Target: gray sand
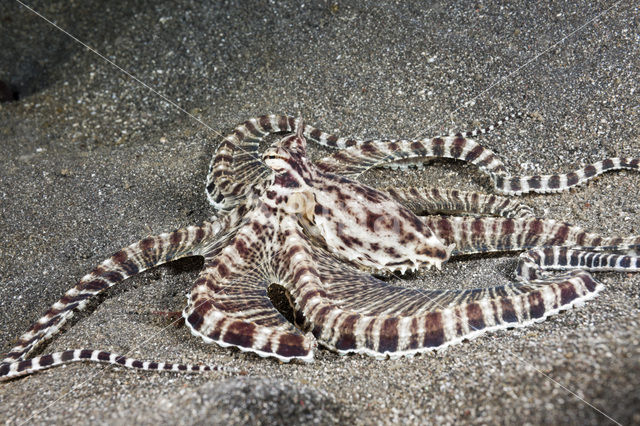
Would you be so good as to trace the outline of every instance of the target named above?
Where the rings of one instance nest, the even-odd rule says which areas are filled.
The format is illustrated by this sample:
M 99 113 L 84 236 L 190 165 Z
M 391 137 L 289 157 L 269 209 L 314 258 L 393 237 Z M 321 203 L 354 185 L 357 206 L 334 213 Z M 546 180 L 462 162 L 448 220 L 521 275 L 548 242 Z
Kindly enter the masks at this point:
M 244 119 L 264 113 L 298 113 L 322 130 L 359 138 L 427 136 L 487 124 L 513 110 L 533 112 L 540 118 L 511 124 L 480 141 L 500 154 L 514 174 L 565 171 L 608 156 L 640 156 L 638 83 L 640 79 L 640 23 L 637 6 L 624 0 L 594 21 L 580 27 L 615 3 L 603 2 L 497 6 L 481 2 L 396 2 L 270 2 L 209 4 L 186 2 L 91 1 L 77 2 L 35 2 L 36 9 L 215 129 L 226 133 Z M 46 347 L 46 351 L 84 347 L 111 350 L 150 360 L 209 361 L 246 370 L 248 378 L 220 372 L 200 375 L 156 374 L 83 364 L 59 368 L 0 385 L 0 419 L 8 423 L 114 424 L 166 422 L 263 423 L 290 421 L 327 424 L 339 421 L 362 423 L 545 423 L 602 424 L 614 419 L 622 424 L 640 423 L 640 274 L 598 273 L 607 289 L 593 301 L 534 326 L 490 334 L 437 353 L 391 361 L 317 351 L 315 364 L 286 364 L 206 344 L 151 312 L 181 309 L 199 264 L 183 262 L 147 272 L 114 288 Z M 205 220 L 210 212 L 203 190 L 208 161 L 220 137 L 11 0 L 0 4 L 0 78 L 19 92 L 19 102 L 0 103 L 0 352 L 8 350 L 16 338 L 86 272 L 116 250 L 143 237 Z M 638 174 L 618 171 L 565 194 L 522 197 L 539 215 L 569 221 L 599 233 L 628 235 L 640 232 Z M 408 286 L 449 288 L 497 285 L 512 276 L 512 256 L 452 262 L 442 270 L 401 281 Z M 364 177 L 372 185 L 436 185 L 490 191 L 489 181 L 471 166 L 439 162 L 424 171 L 373 171 Z

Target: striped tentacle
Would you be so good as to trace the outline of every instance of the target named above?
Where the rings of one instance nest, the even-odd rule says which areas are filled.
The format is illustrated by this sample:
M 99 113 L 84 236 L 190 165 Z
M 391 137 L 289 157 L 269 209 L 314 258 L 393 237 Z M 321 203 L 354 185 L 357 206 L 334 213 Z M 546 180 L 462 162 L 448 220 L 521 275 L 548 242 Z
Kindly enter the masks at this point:
M 445 347 L 477 336 L 487 331 L 527 325 L 544 320 L 548 316 L 591 298 L 602 288 L 586 271 L 576 271 L 527 283 L 513 283 L 478 289 L 446 291 L 425 291 L 394 286 L 362 272 L 339 263 L 328 254 L 317 252 L 315 273 L 322 283 L 321 289 L 310 288 L 303 296 L 296 297 L 296 309 L 304 314 L 310 328 L 320 343 L 342 354 L 356 352 L 378 357 L 389 356 L 393 358 Z
M 185 373 L 211 371 L 216 371 L 239 372 L 232 368 L 214 365 L 200 365 L 142 361 L 132 358 L 105 351 L 86 349 L 77 349 L 58 352 L 36 357 L 26 360 L 0 364 L 0 381 L 7 380 L 26 375 L 42 370 L 65 364 L 76 362 L 91 362 L 106 363 L 122 367 L 138 369 L 150 371 L 168 371 Z
M 578 170 L 565 174 L 541 175 L 531 176 L 511 177 L 492 174 L 491 177 L 494 183 L 496 190 L 507 195 L 518 195 L 531 192 L 540 193 L 547 193 L 560 192 L 584 183 L 607 171 L 625 169 L 636 170 L 640 169 L 640 158 L 620 158 L 616 157 L 606 159 L 584 167 Z
M 634 249 L 640 247 L 640 236 L 624 237 L 603 237 L 597 234 L 585 232 L 582 228 L 550 219 L 526 218 L 503 218 L 459 216 L 434 216 L 422 216 L 423 220 L 445 244 L 456 244 L 452 255 L 521 250 L 540 247 L 565 246 L 593 250 L 619 250 Z
M 398 140 L 382 141 L 374 140 L 364 142 L 337 152 L 320 160 L 316 164 L 321 170 L 332 173 L 350 176 L 357 176 L 372 168 L 389 164 L 393 167 L 397 167 L 423 163 L 426 159 L 443 158 L 460 160 L 472 163 L 489 175 L 509 176 L 503 163 L 492 151 L 465 137 L 459 135 L 412 141 L 406 140 Z
M 408 207 L 416 214 L 455 214 L 488 215 L 512 218 L 532 217 L 534 213 L 530 206 L 509 198 L 473 192 L 423 187 L 425 188 L 387 188 L 383 190 L 395 199 Z
M 212 277 L 204 274 L 198 279 L 183 314 L 186 323 L 193 334 L 203 339 L 205 343 L 216 343 L 223 347 L 235 347 L 245 352 L 251 352 L 263 357 L 274 357 L 286 363 L 295 358 L 310 362 L 313 358 L 314 341 L 294 327 L 273 305 L 268 295 L 267 289 L 270 283 L 263 275 L 247 272 L 244 277 L 237 277 L 233 280 L 220 282 Z
M 640 272 L 640 256 L 632 255 L 624 255 L 572 249 L 567 247 L 548 247 L 530 250 L 521 254 L 516 270 L 517 279 L 524 282 L 542 278 L 546 275 L 545 270 L 561 270 L 578 269 L 590 271 Z
M 306 125 L 303 133 L 306 138 L 324 146 L 336 149 L 355 148 L 360 147 L 364 144 L 368 143 L 370 141 L 359 140 L 348 138 L 340 137 L 320 131 L 320 130 L 310 126 Z M 524 114 L 520 113 L 512 113 L 484 128 L 475 129 L 471 131 L 461 132 L 445 136 L 443 137 L 462 137 L 467 138 L 485 134 L 496 129 L 511 120 L 523 117 Z
M 194 335 L 201 337 L 207 343 L 214 342 L 224 347 L 230 346 L 265 357 L 274 357 L 285 362 L 295 358 L 305 361 L 312 361 L 315 341 L 295 328 L 272 304 L 267 291 L 269 285 L 275 281 L 272 264 L 276 255 L 273 251 L 270 241 L 274 238 L 275 216 L 268 211 L 262 214 L 259 208 L 222 251 L 205 257 L 205 269 L 194 285 L 186 308 L 183 313 L 187 325 Z
M 569 173 L 527 176 L 511 176 L 500 159 L 491 151 L 469 138 L 492 130 L 494 126 L 450 136 L 437 137 L 430 140 L 419 140 L 415 141 L 399 140 L 380 141 L 374 140 L 362 142 L 358 141 L 349 141 L 348 147 L 318 161 L 317 166 L 323 171 L 350 176 L 356 176 L 372 168 L 382 166 L 395 168 L 422 164 L 426 159 L 441 158 L 457 159 L 475 164 L 479 169 L 490 177 L 496 190 L 507 195 L 518 195 L 526 193 L 547 193 L 560 192 L 584 183 L 607 171 L 624 169 L 640 170 L 640 158 L 618 157 L 608 158 Z M 511 117 L 519 117 L 523 114 L 515 114 Z
M 488 133 L 493 131 L 502 126 L 509 121 L 516 119 L 520 119 L 526 115 L 520 112 L 516 112 L 508 115 L 488 126 L 483 128 L 478 128 L 470 131 L 460 132 L 454 134 L 450 134 L 447 136 L 462 136 L 466 138 L 471 138 L 475 137 L 479 135 L 484 135 Z
M 222 224 L 218 222 L 214 223 L 206 222 L 200 226 L 192 226 L 168 233 L 146 238 L 119 251 L 103 262 L 90 273 L 86 275 L 58 301 L 25 333 L 20 337 L 17 344 L 6 356 L 2 363 L 10 363 L 18 360 L 22 360 L 39 344 L 54 335 L 67 320 L 72 317 L 74 310 L 84 308 L 90 298 L 131 276 L 150 268 L 180 258 L 200 254 L 199 250 L 221 230 Z
M 206 192 L 210 203 L 218 209 L 229 210 L 235 206 L 235 200 L 245 195 L 252 185 L 269 175 L 270 171 L 262 162 L 258 154 L 259 142 L 269 133 L 270 123 L 270 116 L 262 116 L 257 118 L 250 119 L 239 125 L 228 135 L 222 140 L 210 164 L 206 182 Z
M 490 150 L 481 146 L 469 138 L 488 133 L 494 130 L 510 120 L 523 117 L 523 113 L 512 113 L 490 126 L 469 131 L 437 137 L 430 140 L 422 139 L 415 141 L 398 140 L 382 141 L 363 141 L 345 140 L 341 147 L 346 149 L 320 160 L 319 167 L 329 172 L 346 175 L 358 175 L 374 167 L 388 167 L 395 168 L 415 165 L 419 167 L 428 159 L 439 158 L 449 158 L 472 162 L 488 173 L 493 173 L 503 176 L 509 176 L 503 164 Z

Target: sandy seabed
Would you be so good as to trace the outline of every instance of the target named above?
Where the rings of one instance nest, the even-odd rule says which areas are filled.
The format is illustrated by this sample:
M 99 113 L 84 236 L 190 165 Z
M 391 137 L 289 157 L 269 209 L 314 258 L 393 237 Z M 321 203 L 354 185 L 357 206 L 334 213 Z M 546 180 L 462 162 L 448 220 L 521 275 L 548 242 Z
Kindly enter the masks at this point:
M 478 141 L 499 153 L 513 174 L 565 172 L 609 156 L 639 156 L 640 19 L 633 2 L 514 3 L 503 6 L 489 2 L 333 2 L 259 1 L 253 2 L 135 1 L 36 2 L 29 5 L 209 126 L 187 115 L 12 0 L 0 4 L 0 79 L 11 86 L 20 99 L 0 105 L 0 351 L 6 351 L 23 331 L 84 274 L 113 252 L 141 238 L 205 220 L 212 213 L 204 195 L 204 180 L 210 157 L 223 134 L 247 118 L 266 113 L 300 114 L 310 123 L 328 132 L 360 138 L 411 138 L 486 125 L 512 111 L 532 112 L 538 119 L 512 123 Z M 114 288 L 46 347 L 47 351 L 84 347 L 111 350 L 149 360 L 213 362 L 247 371 L 246 378 L 218 372 L 199 375 L 157 374 L 86 364 L 66 366 L 0 385 L 0 419 L 8 424 L 149 424 L 159 422 L 189 424 L 357 423 L 567 424 L 640 423 L 640 275 L 612 273 L 596 275 L 607 287 L 594 301 L 530 327 L 488 334 L 444 351 L 396 360 L 337 355 L 319 348 L 313 364 L 287 364 L 206 344 L 151 312 L 180 310 L 199 264 L 180 262 L 142 274 Z M 616 171 L 568 193 L 522 197 L 540 216 L 564 220 L 607 235 L 640 233 L 639 174 Z M 469 288 L 503 283 L 513 275 L 513 256 L 450 262 L 443 270 L 406 279 L 401 284 L 425 288 Z M 363 177 L 373 186 L 440 186 L 491 192 L 490 182 L 472 166 L 440 161 L 421 171 L 374 170 Z

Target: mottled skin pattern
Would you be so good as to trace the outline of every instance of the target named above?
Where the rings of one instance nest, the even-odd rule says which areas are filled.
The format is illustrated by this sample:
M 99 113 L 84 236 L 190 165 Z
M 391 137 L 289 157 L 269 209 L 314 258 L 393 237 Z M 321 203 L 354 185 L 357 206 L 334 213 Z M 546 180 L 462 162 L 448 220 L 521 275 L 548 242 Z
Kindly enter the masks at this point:
M 378 357 L 400 357 L 450 345 L 491 330 L 528 325 L 595 296 L 602 287 L 588 271 L 639 271 L 640 257 L 621 252 L 640 249 L 640 237 L 601 237 L 565 223 L 534 217 L 530 207 L 502 196 L 433 188 L 375 189 L 357 182 L 358 175 L 373 167 L 418 165 L 431 158 L 448 158 L 471 162 L 491 178 L 497 191 L 514 195 L 529 192 L 556 192 L 576 186 L 610 169 L 639 169 L 638 159 L 610 158 L 567 174 L 512 177 L 495 154 L 468 138 L 486 130 L 416 141 L 361 141 L 334 137 L 286 116 L 263 116 L 244 122 L 223 140 L 213 158 L 207 179 L 207 196 L 218 212 L 210 222 L 145 239 L 119 251 L 80 280 L 22 336 L 0 365 L 0 379 L 8 379 L 69 362 L 94 361 L 150 370 L 197 371 L 225 368 L 216 366 L 145 362 L 100 350 L 76 349 L 26 359 L 39 344 L 54 335 L 75 310 L 83 308 L 89 298 L 134 274 L 166 262 L 188 256 L 203 256 L 204 268 L 193 287 L 182 316 L 192 333 L 207 341 L 284 361 L 297 360 L 311 361 L 317 343 L 340 353 L 362 353 Z M 517 281 L 468 290 L 418 290 L 394 286 L 373 276 L 439 268 L 453 255 L 522 250 L 516 272 Z M 274 283 L 283 287 L 295 316 L 293 325 L 272 304 L 266 289 Z M 307 140 L 340 150 L 315 163 L 307 157 Z M 257 147 L 268 133 L 289 133 L 260 154 Z

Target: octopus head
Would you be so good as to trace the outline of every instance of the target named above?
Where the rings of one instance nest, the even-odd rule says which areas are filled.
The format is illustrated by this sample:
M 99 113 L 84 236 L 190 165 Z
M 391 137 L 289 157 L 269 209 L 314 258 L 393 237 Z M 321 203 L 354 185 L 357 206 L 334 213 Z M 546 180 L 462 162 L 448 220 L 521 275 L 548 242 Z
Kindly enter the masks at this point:
M 308 162 L 306 156 L 306 140 L 303 134 L 304 126 L 301 117 L 296 122 L 296 133 L 289 135 L 278 141 L 271 146 L 263 153 L 262 158 L 265 164 L 277 174 L 292 173 L 295 175 L 302 175 L 308 167 Z
M 303 135 L 303 122 L 300 118 L 296 122 L 296 133 L 287 136 L 275 143 L 265 151 L 262 157 L 265 164 L 275 172 L 273 183 L 266 192 L 266 201 L 270 206 L 280 209 L 288 214 L 296 214 L 308 219 L 312 217 L 315 204 L 309 183 L 313 176 L 312 165 L 306 158 L 306 140 Z

